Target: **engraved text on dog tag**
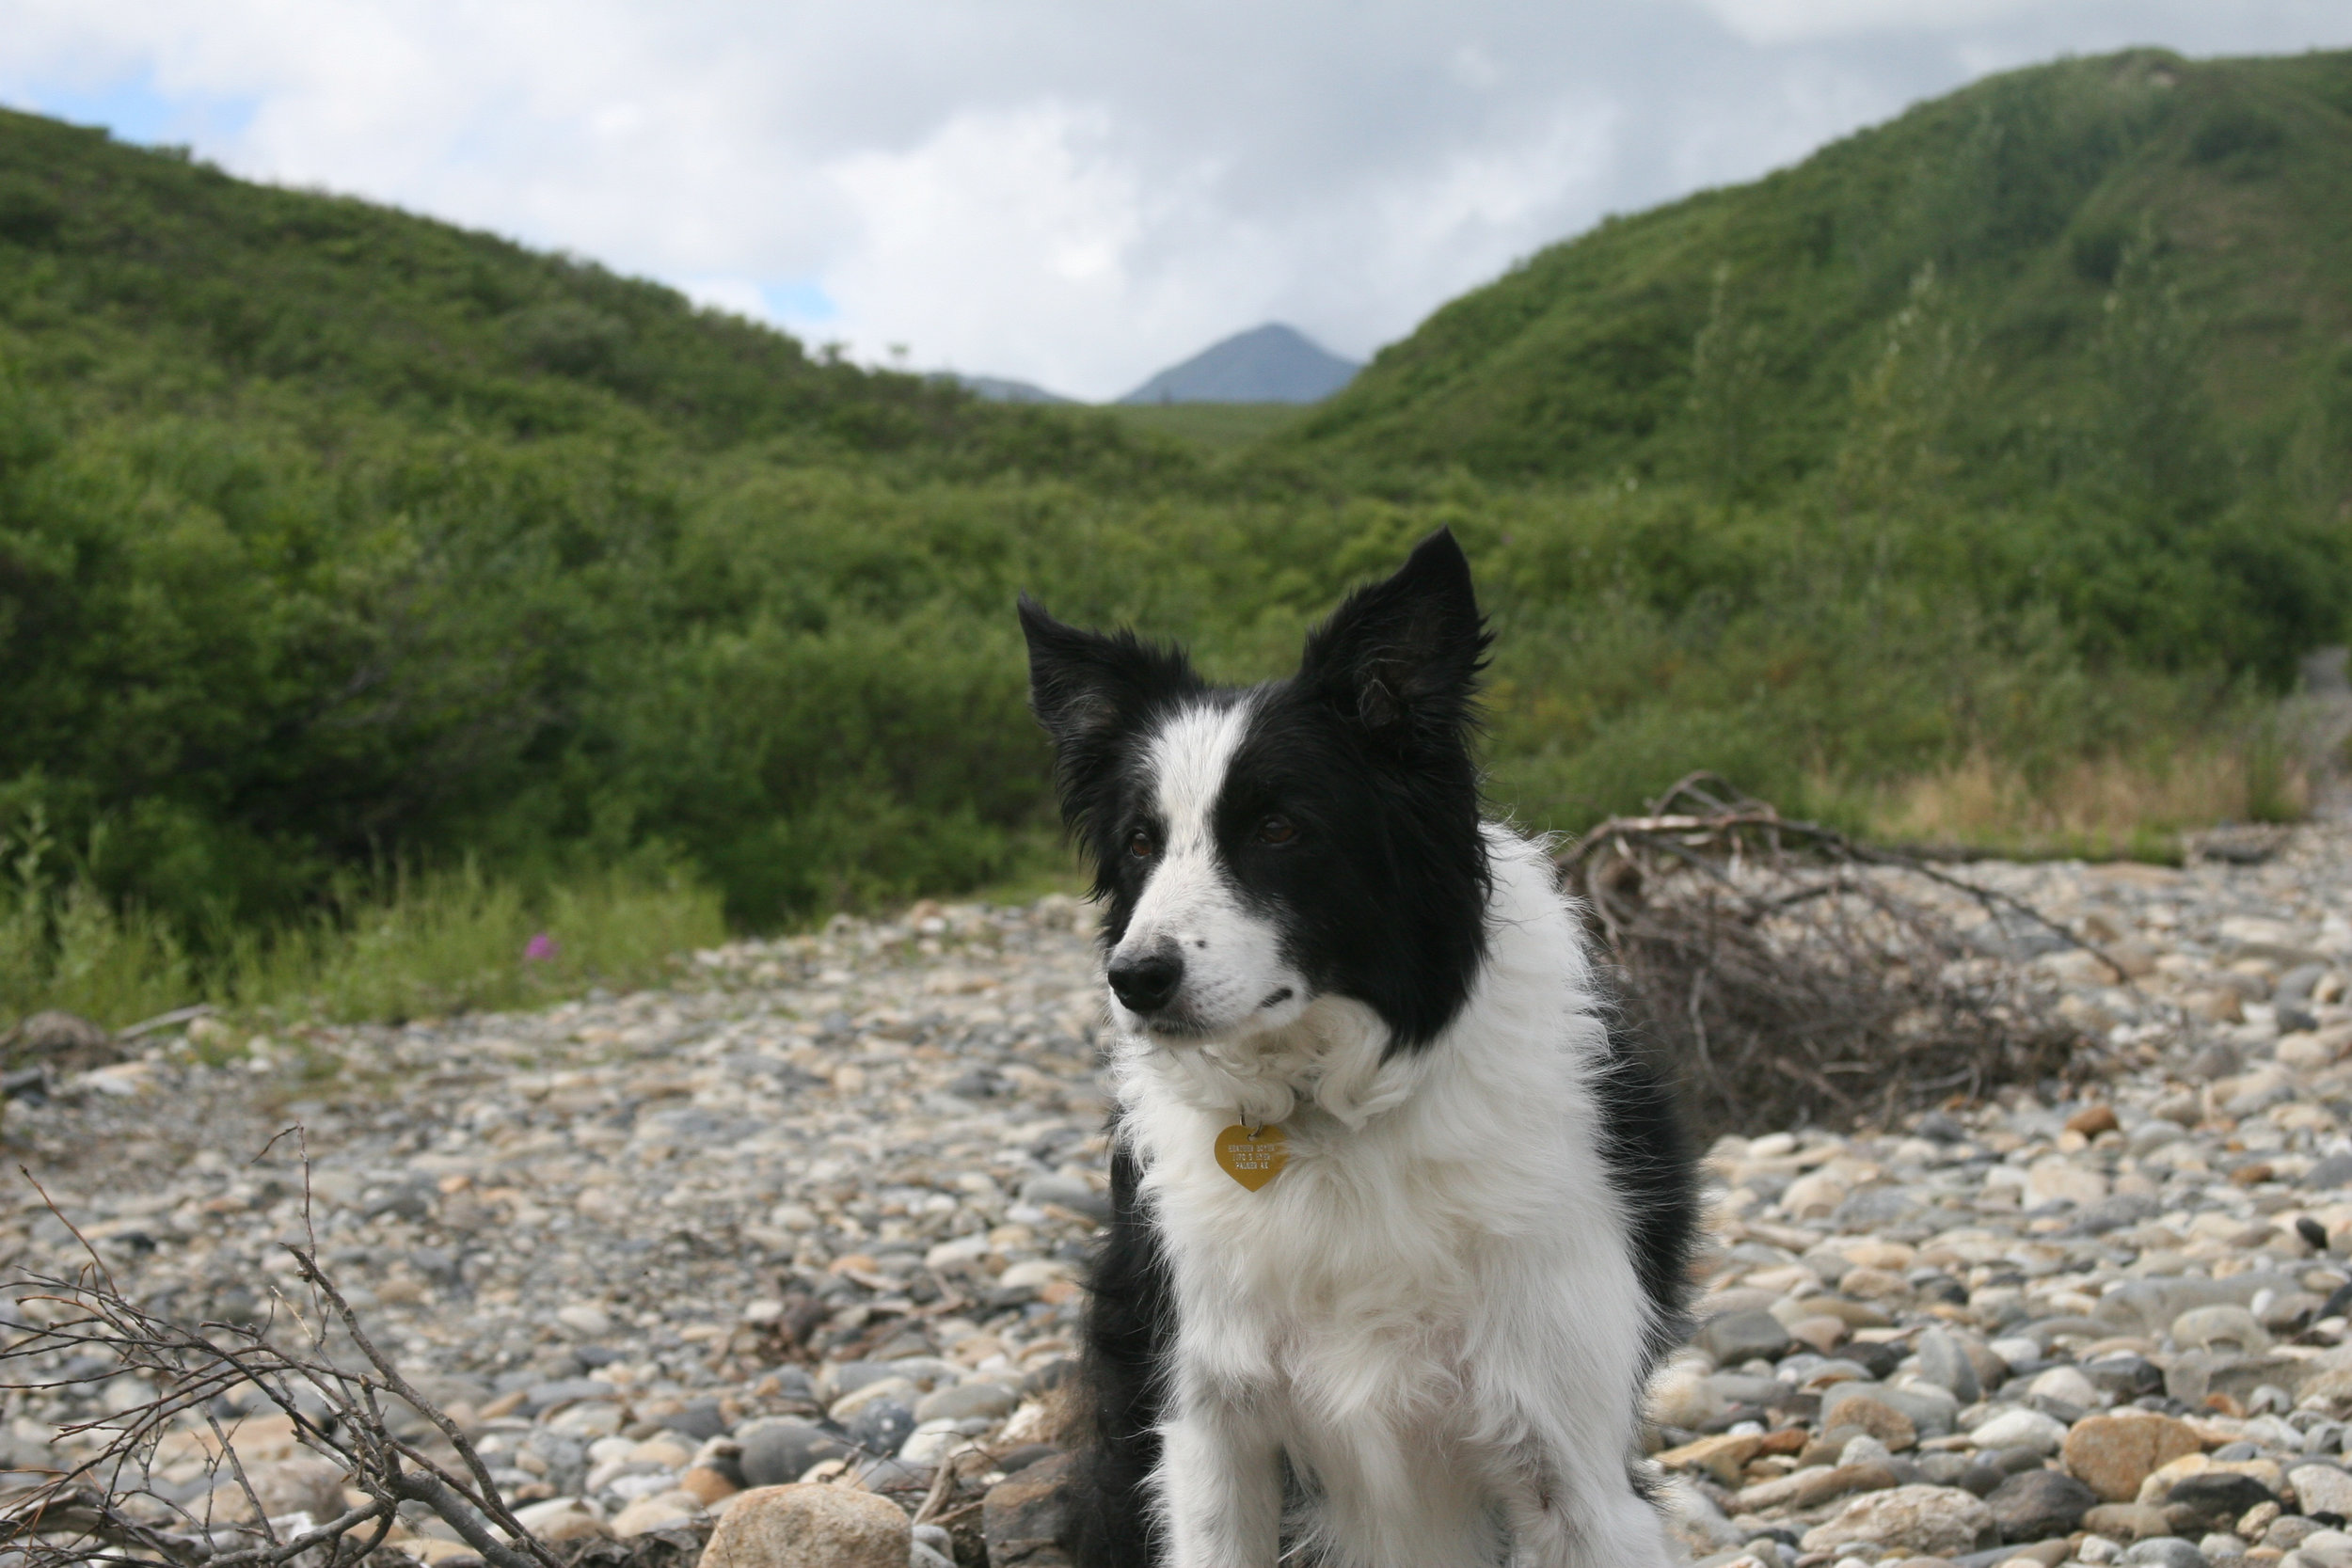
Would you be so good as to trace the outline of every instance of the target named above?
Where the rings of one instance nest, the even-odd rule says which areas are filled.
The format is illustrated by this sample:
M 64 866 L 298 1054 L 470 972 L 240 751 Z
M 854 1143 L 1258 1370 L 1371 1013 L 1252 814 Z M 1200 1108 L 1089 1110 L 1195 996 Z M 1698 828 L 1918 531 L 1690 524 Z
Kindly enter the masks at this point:
M 1267 1185 L 1283 1168 L 1287 1160 L 1286 1135 L 1282 1125 L 1274 1124 L 1254 1131 L 1237 1123 L 1217 1133 L 1214 1149 L 1218 1164 L 1245 1188 L 1254 1192 Z

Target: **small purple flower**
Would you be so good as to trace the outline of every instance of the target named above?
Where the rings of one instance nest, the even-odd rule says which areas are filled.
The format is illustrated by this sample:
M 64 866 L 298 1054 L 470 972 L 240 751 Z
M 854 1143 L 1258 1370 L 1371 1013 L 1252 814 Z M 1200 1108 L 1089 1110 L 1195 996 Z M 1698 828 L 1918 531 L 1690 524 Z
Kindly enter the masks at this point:
M 545 961 L 554 958 L 560 951 L 560 944 L 548 932 L 542 931 L 533 935 L 529 941 L 524 950 L 523 957 L 526 962 Z

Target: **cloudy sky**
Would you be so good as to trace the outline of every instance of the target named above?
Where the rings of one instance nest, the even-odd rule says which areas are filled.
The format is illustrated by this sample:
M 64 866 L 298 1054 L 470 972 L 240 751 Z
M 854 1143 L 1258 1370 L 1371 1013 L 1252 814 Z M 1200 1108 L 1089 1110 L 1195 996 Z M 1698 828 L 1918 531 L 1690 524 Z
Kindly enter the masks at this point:
M 1085 398 L 1110 398 L 1216 338 L 1267 320 L 1286 320 L 1352 357 L 1403 334 L 1437 304 L 1603 216 L 1757 173 L 1991 70 L 2144 42 L 2207 55 L 2352 45 L 2352 0 L 0 0 L 0 103 L 112 127 L 126 139 L 184 143 L 239 175 L 347 192 L 594 258 L 873 360 L 1017 376 Z

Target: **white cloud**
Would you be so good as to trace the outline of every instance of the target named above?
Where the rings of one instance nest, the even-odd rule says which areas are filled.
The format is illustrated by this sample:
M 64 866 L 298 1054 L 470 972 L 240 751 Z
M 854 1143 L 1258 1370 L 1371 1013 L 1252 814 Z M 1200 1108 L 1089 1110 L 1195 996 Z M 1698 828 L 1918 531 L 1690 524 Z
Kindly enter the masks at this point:
M 1758 44 L 1775 44 L 1867 33 L 1944 31 L 1989 23 L 2025 10 L 2050 0 L 1701 0 L 1707 9 L 1745 40 Z
M 701 300 L 771 319 L 875 359 L 905 342 L 914 362 L 1023 377 L 1086 396 L 1113 396 L 1219 335 L 1281 318 L 1359 356 L 1517 258 L 1615 212 L 1755 174 L 1988 67 L 2147 40 L 2214 53 L 2352 43 L 2352 13 L 2338 0 L 1588 0 L 1568 3 L 1174 0 L 1151 8 L 1059 0 L 9 0 L 0 37 L 0 101 L 91 109 L 185 138 L 237 173 L 354 192 L 670 279 Z
M 1182 200 L 1181 194 L 1152 190 L 1111 144 L 1111 118 L 1105 110 L 1050 103 L 960 115 L 908 150 L 855 152 L 831 165 L 826 173 L 843 195 L 854 240 L 830 269 L 845 316 L 896 341 L 922 345 L 926 360 L 978 373 L 992 370 L 1006 349 L 1009 324 L 1035 324 L 1040 335 L 1018 357 L 1023 372 L 1056 385 L 1075 385 L 1099 371 L 1087 345 L 1119 334 L 1150 285 L 1148 243 Z

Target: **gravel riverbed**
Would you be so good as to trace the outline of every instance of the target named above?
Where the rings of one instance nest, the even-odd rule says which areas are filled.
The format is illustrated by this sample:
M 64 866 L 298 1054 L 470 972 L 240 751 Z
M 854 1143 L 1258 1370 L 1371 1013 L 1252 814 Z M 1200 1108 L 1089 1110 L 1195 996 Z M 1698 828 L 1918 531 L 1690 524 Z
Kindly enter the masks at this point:
M 695 955 L 672 989 L 509 1014 L 228 1039 L 209 1022 L 9 1102 L 0 1134 L 57 1208 L 19 1179 L 0 1212 L 0 1268 L 18 1281 L 84 1261 L 77 1228 L 130 1295 L 179 1319 L 253 1320 L 297 1294 L 281 1241 L 310 1241 L 381 1346 L 466 1428 L 535 1531 L 612 1553 L 638 1542 L 724 1563 L 1054 1564 L 1049 1513 L 1085 1254 L 1104 1209 L 1099 1000 L 1086 906 L 1059 896 L 1021 908 L 919 905 L 899 918 Z M 2102 1040 L 2112 1071 L 2090 1085 L 2023 1087 L 1864 1135 L 1759 1127 L 1709 1151 L 1709 1237 L 1694 1338 L 1656 1381 L 1657 1449 L 1692 1560 L 1716 1564 L 2272 1563 L 2352 1568 L 2352 829 L 2313 824 L 2186 867 L 1975 864 L 1965 875 L 2033 904 L 2099 951 L 1987 926 L 1983 946 L 2062 989 L 2065 1014 Z M 0 1415 L 0 1484 L 27 1484 L 83 1451 L 60 1429 L 150 1397 L 136 1377 L 62 1354 L 17 1366 Z M 293 1453 L 289 1424 L 254 1402 L 217 1409 L 275 1512 L 335 1510 L 341 1481 Z M 215 1483 L 203 1440 L 158 1454 L 155 1490 L 188 1502 Z M 420 1511 L 393 1544 L 424 1562 L 469 1559 L 472 1549 Z M 32 1390 L 32 1370 L 79 1382 Z M 826 1488 L 767 1492 L 815 1474 Z

